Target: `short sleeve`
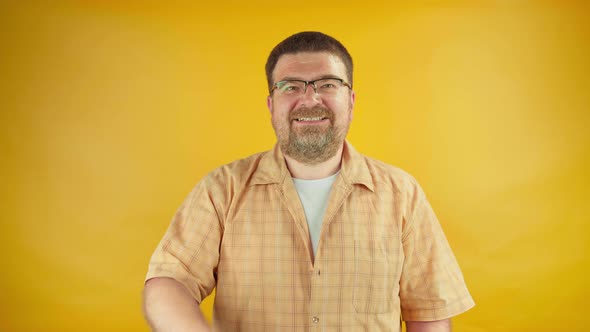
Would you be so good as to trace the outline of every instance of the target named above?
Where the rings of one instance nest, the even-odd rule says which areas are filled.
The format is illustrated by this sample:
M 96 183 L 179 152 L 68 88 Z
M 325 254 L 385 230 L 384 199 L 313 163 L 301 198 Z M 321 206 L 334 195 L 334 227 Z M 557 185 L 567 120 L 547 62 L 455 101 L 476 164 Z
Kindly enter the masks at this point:
M 404 259 L 400 281 L 400 298 L 403 321 L 431 321 L 445 319 L 452 317 L 468 310 L 474 306 L 474 302 L 466 286 L 462 273 L 438 220 L 423 191 L 417 183 L 413 181 L 408 200 L 408 219 L 402 240 L 404 255 Z
M 185 286 L 191 294 L 199 303 L 212 292 L 216 284 L 216 274 L 219 257 L 220 242 L 222 237 L 222 221 L 215 207 L 210 190 L 207 185 L 207 181 L 203 180 L 193 189 L 177 211 L 170 224 L 164 236 L 150 259 L 146 280 L 157 277 L 167 277 L 175 279 Z

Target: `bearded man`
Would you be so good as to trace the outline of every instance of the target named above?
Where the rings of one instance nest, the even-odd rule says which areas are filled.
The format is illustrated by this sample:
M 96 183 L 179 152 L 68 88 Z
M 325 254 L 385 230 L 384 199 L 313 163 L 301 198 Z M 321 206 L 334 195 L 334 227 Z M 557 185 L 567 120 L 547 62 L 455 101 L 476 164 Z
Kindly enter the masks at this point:
M 269 94 L 267 101 L 278 142 L 273 149 L 217 168 L 197 184 L 179 209 L 150 261 L 144 292 L 144 310 L 150 326 L 156 331 L 276 331 L 401 331 L 402 317 L 409 331 L 451 331 L 450 318 L 471 308 L 474 304 L 464 282 L 462 274 L 438 221 L 424 193 L 414 178 L 400 169 L 361 155 L 345 139 L 352 119 L 355 100 L 352 58 L 344 46 L 334 38 L 318 32 L 302 32 L 289 37 L 272 49 L 266 65 Z M 215 289 L 213 327 L 208 325 L 200 311 L 199 303 Z

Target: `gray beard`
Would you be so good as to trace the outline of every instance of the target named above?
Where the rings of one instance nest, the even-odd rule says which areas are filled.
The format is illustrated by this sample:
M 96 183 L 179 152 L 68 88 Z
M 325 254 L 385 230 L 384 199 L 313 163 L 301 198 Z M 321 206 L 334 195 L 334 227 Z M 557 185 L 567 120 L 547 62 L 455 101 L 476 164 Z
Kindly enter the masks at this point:
M 298 133 L 290 131 L 288 140 L 279 142 L 283 153 L 303 164 L 313 165 L 321 163 L 329 159 L 335 155 L 344 141 L 335 136 L 334 127 L 329 127 L 326 131 L 318 130 L 315 128 L 308 128 Z

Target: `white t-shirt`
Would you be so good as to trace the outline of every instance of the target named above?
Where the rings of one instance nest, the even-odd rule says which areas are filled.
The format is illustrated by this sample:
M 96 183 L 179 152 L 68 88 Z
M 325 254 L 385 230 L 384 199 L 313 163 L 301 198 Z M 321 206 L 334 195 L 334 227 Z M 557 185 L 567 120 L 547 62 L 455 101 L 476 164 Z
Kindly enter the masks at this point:
M 315 180 L 303 180 L 293 178 L 293 181 L 304 209 L 309 231 L 311 241 L 314 255 L 315 256 L 317 250 L 323 219 L 327 206 L 332 185 L 334 182 L 338 173 L 337 173 L 326 178 Z

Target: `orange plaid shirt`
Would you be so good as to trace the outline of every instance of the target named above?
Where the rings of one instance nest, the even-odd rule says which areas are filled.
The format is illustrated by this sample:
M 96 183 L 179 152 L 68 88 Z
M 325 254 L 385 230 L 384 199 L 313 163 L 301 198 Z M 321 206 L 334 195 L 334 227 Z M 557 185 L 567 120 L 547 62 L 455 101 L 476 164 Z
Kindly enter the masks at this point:
M 359 154 L 345 141 L 341 170 L 334 183 L 322 226 L 317 255 L 314 259 L 304 211 L 280 149 L 257 154 L 216 169 L 197 184 L 179 209 L 151 259 L 146 279 L 157 277 L 171 277 L 181 282 L 199 303 L 216 288 L 213 324 L 215 331 L 261 331 L 266 330 L 321 331 L 400 331 L 401 320 L 424 321 L 446 319 L 470 309 L 474 304 L 464 282 L 462 274 L 436 217 L 417 181 L 402 170 Z

